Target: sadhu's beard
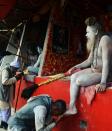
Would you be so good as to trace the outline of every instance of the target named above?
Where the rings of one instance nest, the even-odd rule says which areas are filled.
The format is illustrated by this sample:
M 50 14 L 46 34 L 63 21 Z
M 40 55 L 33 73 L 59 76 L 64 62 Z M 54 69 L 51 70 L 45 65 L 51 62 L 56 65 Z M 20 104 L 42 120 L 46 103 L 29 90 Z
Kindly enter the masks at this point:
M 94 43 L 95 43 L 95 39 L 87 39 L 86 47 L 87 49 L 88 54 L 89 53 L 93 47 Z

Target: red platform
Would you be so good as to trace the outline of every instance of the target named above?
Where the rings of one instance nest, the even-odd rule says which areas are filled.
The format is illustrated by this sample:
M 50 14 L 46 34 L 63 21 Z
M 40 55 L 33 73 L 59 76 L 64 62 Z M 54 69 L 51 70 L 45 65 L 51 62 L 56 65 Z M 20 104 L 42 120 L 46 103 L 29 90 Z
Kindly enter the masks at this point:
M 103 93 L 98 93 L 95 98 L 92 104 L 90 105 L 87 104 L 86 99 L 84 95 L 80 95 L 77 101 L 78 114 L 76 115 L 64 117 L 58 125 L 52 130 L 55 131 L 112 131 L 112 126 L 111 128 L 112 122 L 112 90 L 110 89 Z M 44 94 L 48 94 L 54 98 L 55 99 L 61 99 L 65 100 L 68 105 L 69 103 L 69 89 L 70 85 L 69 80 L 59 80 L 46 85 L 39 87 L 33 95 Z M 26 101 L 20 97 L 20 96 L 22 89 L 32 84 L 23 80 L 21 84 L 20 90 L 19 97 L 17 105 L 17 108 L 19 108 L 23 105 L 24 105 Z M 41 78 L 37 77 L 35 80 L 35 83 L 41 83 L 39 82 L 44 81 L 48 78 Z M 16 88 L 16 96 L 18 92 L 19 83 L 18 81 Z M 16 102 L 16 98 L 15 97 L 14 103 Z

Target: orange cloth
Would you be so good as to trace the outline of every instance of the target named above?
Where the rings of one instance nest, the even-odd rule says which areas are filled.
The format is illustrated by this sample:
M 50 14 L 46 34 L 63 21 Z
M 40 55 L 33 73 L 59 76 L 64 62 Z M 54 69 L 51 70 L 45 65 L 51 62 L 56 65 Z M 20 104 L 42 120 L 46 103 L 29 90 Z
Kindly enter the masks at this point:
M 90 105 L 91 104 L 95 97 L 96 93 L 95 85 L 90 85 L 92 86 L 85 87 L 81 87 L 80 93 L 83 94 L 84 94 L 85 98 L 86 96 L 87 104 Z M 107 88 L 112 86 L 112 82 L 111 82 L 107 84 Z
M 94 99 L 96 92 L 95 85 L 91 85 L 93 86 L 83 87 L 82 86 L 80 91 L 82 95 L 83 93 L 86 98 L 88 106 L 89 105 L 91 104 Z

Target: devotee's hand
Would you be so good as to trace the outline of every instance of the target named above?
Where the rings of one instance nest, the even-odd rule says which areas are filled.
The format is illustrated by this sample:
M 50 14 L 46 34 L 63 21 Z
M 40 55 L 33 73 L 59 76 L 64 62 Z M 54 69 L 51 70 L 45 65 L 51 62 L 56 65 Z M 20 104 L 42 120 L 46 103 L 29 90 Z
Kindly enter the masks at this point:
M 96 92 L 102 92 L 106 90 L 106 83 L 99 83 L 101 84 L 97 84 L 96 87 Z
M 14 77 L 18 80 L 20 80 L 24 74 L 25 73 L 21 72 L 19 73 Z

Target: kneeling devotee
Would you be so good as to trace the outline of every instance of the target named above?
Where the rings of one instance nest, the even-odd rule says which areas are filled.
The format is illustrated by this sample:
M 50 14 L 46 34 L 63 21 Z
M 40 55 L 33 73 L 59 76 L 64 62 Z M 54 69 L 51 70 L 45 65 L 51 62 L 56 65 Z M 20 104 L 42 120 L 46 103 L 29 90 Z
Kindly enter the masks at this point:
M 8 131 L 34 131 L 32 130 L 41 131 L 51 131 L 52 128 L 56 126 L 57 123 L 63 115 L 65 113 L 66 109 L 66 105 L 65 101 L 61 100 L 59 100 L 53 101 L 53 100 L 50 96 L 46 95 L 42 95 L 38 96 L 32 97 L 27 101 L 27 104 L 25 105 L 19 110 L 11 117 L 10 118 L 8 122 L 9 128 L 8 126 Z M 53 115 L 54 116 L 58 117 L 56 121 L 53 119 Z

